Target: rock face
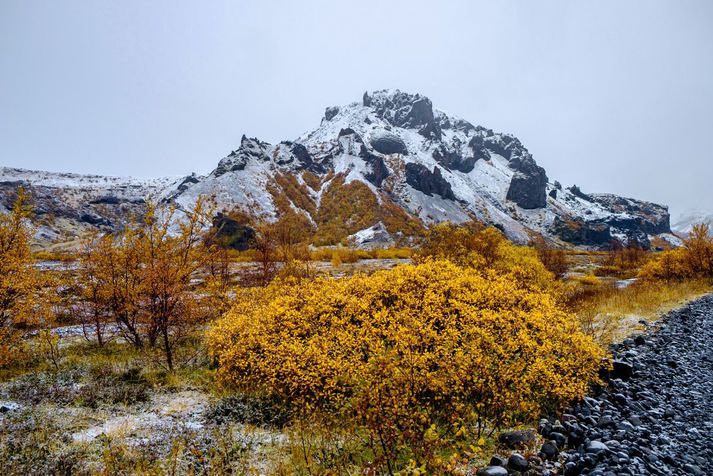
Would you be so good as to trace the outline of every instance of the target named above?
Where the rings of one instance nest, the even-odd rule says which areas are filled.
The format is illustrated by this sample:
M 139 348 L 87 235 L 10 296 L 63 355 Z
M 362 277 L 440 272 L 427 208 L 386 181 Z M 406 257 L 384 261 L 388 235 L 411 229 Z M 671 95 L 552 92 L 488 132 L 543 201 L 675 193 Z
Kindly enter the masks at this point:
M 224 246 L 240 251 L 244 251 L 250 248 L 252 241 L 255 237 L 255 230 L 222 213 L 218 213 L 213 220 L 213 226 L 216 230 L 215 239 Z
M 545 420 L 539 424 L 544 437 L 552 440 L 566 438 L 568 449 L 558 443 L 559 449 L 567 449 L 562 459 L 565 475 L 594 474 L 638 475 L 699 474 L 713 474 L 713 395 L 713 294 L 668 315 L 662 328 L 614 346 L 614 368 L 606 377 L 607 385 L 595 394 L 565 412 L 562 423 Z M 555 468 L 546 465 L 538 469 L 538 475 Z
M 410 163 L 406 165 L 406 182 L 415 189 L 420 191 L 429 196 L 436 194 L 446 199 L 455 200 L 455 196 L 453 193 L 450 183 L 444 179 L 438 167 L 434 167 L 433 171 L 428 170 L 426 167 L 420 164 Z
M 112 231 L 121 227 L 132 217 L 141 217 L 145 210 L 147 200 L 162 201 L 198 182 L 203 178 L 194 175 L 182 178 L 171 178 L 151 180 L 140 180 L 128 178 L 42 172 L 0 167 L 0 212 L 11 208 L 18 187 L 23 187 L 31 193 L 33 212 L 33 221 L 37 228 L 35 239 L 36 245 L 41 245 L 72 240 L 93 230 Z
M 92 183 L 96 191 L 78 194 L 90 200 L 72 202 L 77 187 L 66 181 L 47 181 L 45 173 L 0 169 L 0 206 L 7 208 L 14 189 L 19 183 L 34 188 L 47 215 L 65 217 L 79 228 L 113 228 L 120 220 L 123 208 L 141 212 L 148 192 L 181 208 L 189 208 L 200 195 L 214 196 L 221 211 L 237 210 L 273 220 L 287 207 L 304 215 L 307 223 L 319 223 L 324 196 L 338 195 L 331 187 L 361 182 L 373 196 L 369 212 L 354 210 L 362 216 L 343 217 L 342 223 L 359 223 L 365 230 L 382 222 L 392 236 L 415 228 L 394 225 L 412 219 L 423 225 L 444 221 L 461 222 L 475 218 L 498 227 L 516 242 L 527 242 L 533 232 L 570 244 L 599 248 L 618 242 L 635 240 L 647 247 L 654 236 L 670 236 L 668 211 L 664 206 L 611 195 L 584 193 L 577 187 L 564 188 L 556 181 L 551 184 L 545 170 L 537 164 L 529 150 L 513 135 L 497 132 L 436 110 L 428 97 L 395 90 L 367 91 L 360 102 L 327 108 L 318 128 L 295 139 L 272 144 L 243 135 L 239 147 L 220 160 L 214 170 L 206 177 L 191 176 L 177 181 L 161 180 L 132 189 L 134 182 L 85 176 L 77 182 Z M 45 228 L 48 239 L 56 228 Z M 348 234 L 359 232 L 349 228 Z

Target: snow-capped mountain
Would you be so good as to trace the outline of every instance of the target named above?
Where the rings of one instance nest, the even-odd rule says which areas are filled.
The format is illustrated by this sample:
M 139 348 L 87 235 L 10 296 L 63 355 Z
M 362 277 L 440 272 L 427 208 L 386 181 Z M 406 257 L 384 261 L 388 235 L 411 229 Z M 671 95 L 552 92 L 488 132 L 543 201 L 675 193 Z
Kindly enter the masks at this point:
M 318 243 L 331 243 L 349 236 L 361 242 L 363 237 L 393 238 L 413 234 L 423 225 L 446 220 L 461 222 L 473 217 L 497 226 L 515 241 L 526 242 L 534 231 L 557 241 L 596 247 L 606 246 L 614 239 L 634 239 L 647 246 L 653 236 L 670 237 L 669 210 L 661 205 L 605 194 L 585 194 L 576 186 L 565 188 L 550 179 L 521 142 L 512 135 L 496 132 L 434 109 L 429 98 L 393 89 L 365 93 L 361 101 L 340 107 L 328 107 L 318 128 L 294 140 L 271 144 L 243 136 L 239 147 L 223 158 L 208 176 L 143 182 L 96 177 L 69 176 L 63 184 L 56 174 L 19 177 L 20 171 L 0 170 L 0 203 L 8 182 L 28 184 L 46 196 L 57 190 L 71 197 L 78 193 L 93 197 L 74 209 L 79 213 L 96 201 L 139 204 L 147 193 L 189 208 L 199 195 L 213 195 L 224 212 L 238 211 L 270 220 L 289 213 L 314 232 Z M 66 200 L 60 197 L 54 211 L 59 212 Z M 111 226 L 110 220 L 95 219 L 100 226 Z M 90 210 L 99 217 L 105 217 L 96 206 Z
M 689 235 L 694 225 L 699 224 L 708 224 L 713 232 L 713 212 L 708 212 L 700 210 L 690 210 L 680 215 L 679 215 L 672 225 L 672 229 L 677 233 L 683 236 Z
M 545 170 L 537 165 L 531 154 L 514 136 L 496 132 L 434 109 L 430 100 L 422 95 L 384 90 L 364 94 L 362 100 L 343 107 L 328 107 L 318 128 L 294 140 L 272 145 L 256 139 L 243 138 L 239 148 L 221 160 L 214 172 L 176 196 L 177 202 L 187 205 L 201 194 L 216 194 L 220 203 L 267 216 L 274 216 L 281 212 L 279 202 L 288 202 L 289 208 L 305 215 L 316 225 L 320 225 L 320 204 L 331 189 L 351 183 L 363 184 L 375 198 L 380 208 L 391 208 L 392 203 L 425 224 L 446 220 L 460 222 L 474 217 L 499 226 L 513 239 L 526 242 L 533 231 L 574 244 L 598 246 L 607 245 L 614 237 L 624 240 L 633 237 L 646 244 L 651 236 L 670 233 L 668 209 L 664 206 L 606 194 L 584 194 L 575 186 L 568 189 L 548 180 Z M 307 200 L 295 200 L 295 190 L 287 190 L 275 181 L 276 174 L 294 177 L 301 196 Z M 379 225 L 378 214 L 374 214 L 370 226 Z M 399 232 L 393 226 L 389 233 Z
M 18 187 L 22 186 L 31 192 L 36 224 L 38 228 L 36 238 L 39 244 L 45 245 L 55 242 L 69 242 L 84 235 L 89 231 L 95 229 L 111 229 L 124 222 L 130 215 L 140 215 L 143 211 L 147 199 L 160 200 L 179 189 L 182 181 L 192 179 L 164 178 L 142 180 L 133 178 L 36 171 L 14 168 L 0 167 L 0 212 L 11 208 Z

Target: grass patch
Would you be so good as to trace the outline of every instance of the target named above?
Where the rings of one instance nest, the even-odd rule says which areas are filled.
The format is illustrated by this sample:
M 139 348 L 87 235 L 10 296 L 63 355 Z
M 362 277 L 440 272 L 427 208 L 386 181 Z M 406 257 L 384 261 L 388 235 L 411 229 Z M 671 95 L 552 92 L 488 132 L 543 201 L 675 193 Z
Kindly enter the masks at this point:
M 712 291 L 713 287 L 709 281 L 700 280 L 698 281 L 670 282 L 637 282 L 624 289 L 617 289 L 611 285 L 599 284 L 589 284 L 583 295 L 574 299 L 573 308 L 584 330 L 604 346 L 621 340 L 632 334 L 642 330 L 641 319 L 650 322 L 658 320 L 662 315 Z

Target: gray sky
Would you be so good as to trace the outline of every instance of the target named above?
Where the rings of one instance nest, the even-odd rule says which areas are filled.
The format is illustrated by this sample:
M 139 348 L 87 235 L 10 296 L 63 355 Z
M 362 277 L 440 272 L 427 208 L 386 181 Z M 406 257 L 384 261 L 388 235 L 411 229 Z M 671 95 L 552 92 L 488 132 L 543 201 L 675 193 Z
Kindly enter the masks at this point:
M 357 101 L 365 90 L 396 88 L 429 96 L 437 108 L 491 128 L 517 135 L 550 176 L 566 185 L 578 184 L 586 191 L 608 191 L 669 204 L 674 214 L 688 208 L 713 209 L 713 151 L 713 1 L 634 1 L 326 1 L 68 1 L 0 0 L 0 164 L 27 168 L 148 177 L 210 171 L 224 154 L 237 147 L 242 133 L 272 142 L 293 138 L 317 126 L 326 106 Z

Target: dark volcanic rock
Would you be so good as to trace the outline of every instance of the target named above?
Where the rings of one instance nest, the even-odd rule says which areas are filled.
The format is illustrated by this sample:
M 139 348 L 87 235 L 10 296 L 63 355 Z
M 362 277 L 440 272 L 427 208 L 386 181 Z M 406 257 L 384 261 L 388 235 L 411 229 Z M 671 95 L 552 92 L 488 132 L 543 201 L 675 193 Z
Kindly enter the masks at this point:
M 583 192 L 581 190 L 577 185 L 574 185 L 566 189 L 569 191 L 574 195 L 584 200 L 589 202 L 593 201 L 591 197 Z
M 393 154 L 398 154 L 407 155 L 407 150 L 406 145 L 402 139 L 395 134 L 385 132 L 371 137 L 370 142 L 371 145 L 376 151 L 386 155 Z
M 556 216 L 550 232 L 567 242 L 577 245 L 608 246 L 612 240 L 611 227 L 606 223 L 595 221 L 588 222 L 578 218 L 565 221 Z
M 242 224 L 225 214 L 219 213 L 213 218 L 213 226 L 215 229 L 215 240 L 222 245 L 240 251 L 244 251 L 250 248 L 252 242 L 255 237 L 255 231 L 250 227 Z
M 521 455 L 517 453 L 513 453 L 508 460 L 508 467 L 514 471 L 523 472 L 528 470 L 530 465 L 528 461 Z
M 340 108 L 336 106 L 332 106 L 334 107 L 327 107 L 325 111 L 325 118 L 328 122 L 329 121 L 335 117 L 339 112 Z
M 632 199 L 609 194 L 592 194 L 590 197 L 592 201 L 602 206 L 613 213 L 627 213 L 631 218 L 619 218 L 610 222 L 610 226 L 627 231 L 636 232 L 646 234 L 651 234 L 670 233 L 670 216 L 668 207 L 649 202 Z
M 537 436 L 534 430 L 525 430 L 523 431 L 517 431 L 505 432 L 500 435 L 499 440 L 500 443 L 507 448 L 512 449 L 523 449 L 529 446 L 536 441 Z
M 433 172 L 421 164 L 407 163 L 405 169 L 406 182 L 414 188 L 430 196 L 436 194 L 446 199 L 456 200 L 455 196 L 452 190 L 450 183 L 444 179 L 438 167 L 434 167 Z
M 530 175 L 520 172 L 516 172 L 512 179 L 506 196 L 507 200 L 513 201 L 522 208 L 527 209 L 545 208 L 546 204 L 546 198 L 545 191 L 547 182 L 547 178 L 544 174 L 544 168 L 541 173 Z
M 382 157 L 371 153 L 362 143 L 359 155 L 361 157 L 371 166 L 371 172 L 365 174 L 365 178 L 377 187 L 381 186 L 383 180 L 389 176 L 389 171 Z
M 214 176 L 220 176 L 228 172 L 243 170 L 250 160 L 269 161 L 270 157 L 266 154 L 265 149 L 267 144 L 262 142 L 255 138 L 247 138 L 244 134 L 241 139 L 241 144 L 239 148 L 220 161 L 213 173 Z
M 477 471 L 476 476 L 507 476 L 508 474 L 507 469 L 501 466 L 488 466 Z
M 513 150 L 510 157 L 510 166 L 517 171 L 511 181 L 506 198 L 513 201 L 522 208 L 527 209 L 545 208 L 547 203 L 546 194 L 547 182 L 548 180 L 544 168 L 537 165 L 524 147 Z
M 384 119 L 394 126 L 417 129 L 421 135 L 429 139 L 440 140 L 442 136 L 441 127 L 434 115 L 432 104 L 429 98 L 416 94 L 409 94 L 397 90 L 392 92 L 386 91 L 375 91 L 371 96 L 365 92 L 363 99 L 363 105 L 374 109 L 376 115 Z
M 565 426 L 569 434 L 570 449 L 562 455 L 565 475 L 660 475 L 713 474 L 713 366 L 710 359 L 713 342 L 713 295 L 709 295 L 667 315 L 660 329 L 614 346 L 614 368 L 608 376 L 606 385 L 579 404 L 566 410 Z M 554 471 L 553 463 L 546 463 L 545 470 Z M 538 426 L 543 430 L 549 428 L 545 421 Z
M 457 152 L 452 151 L 443 146 L 434 149 L 432 154 L 433 158 L 441 165 L 450 170 L 457 170 L 464 173 L 467 173 L 473 170 L 475 163 L 478 159 L 474 156 L 463 157 Z

